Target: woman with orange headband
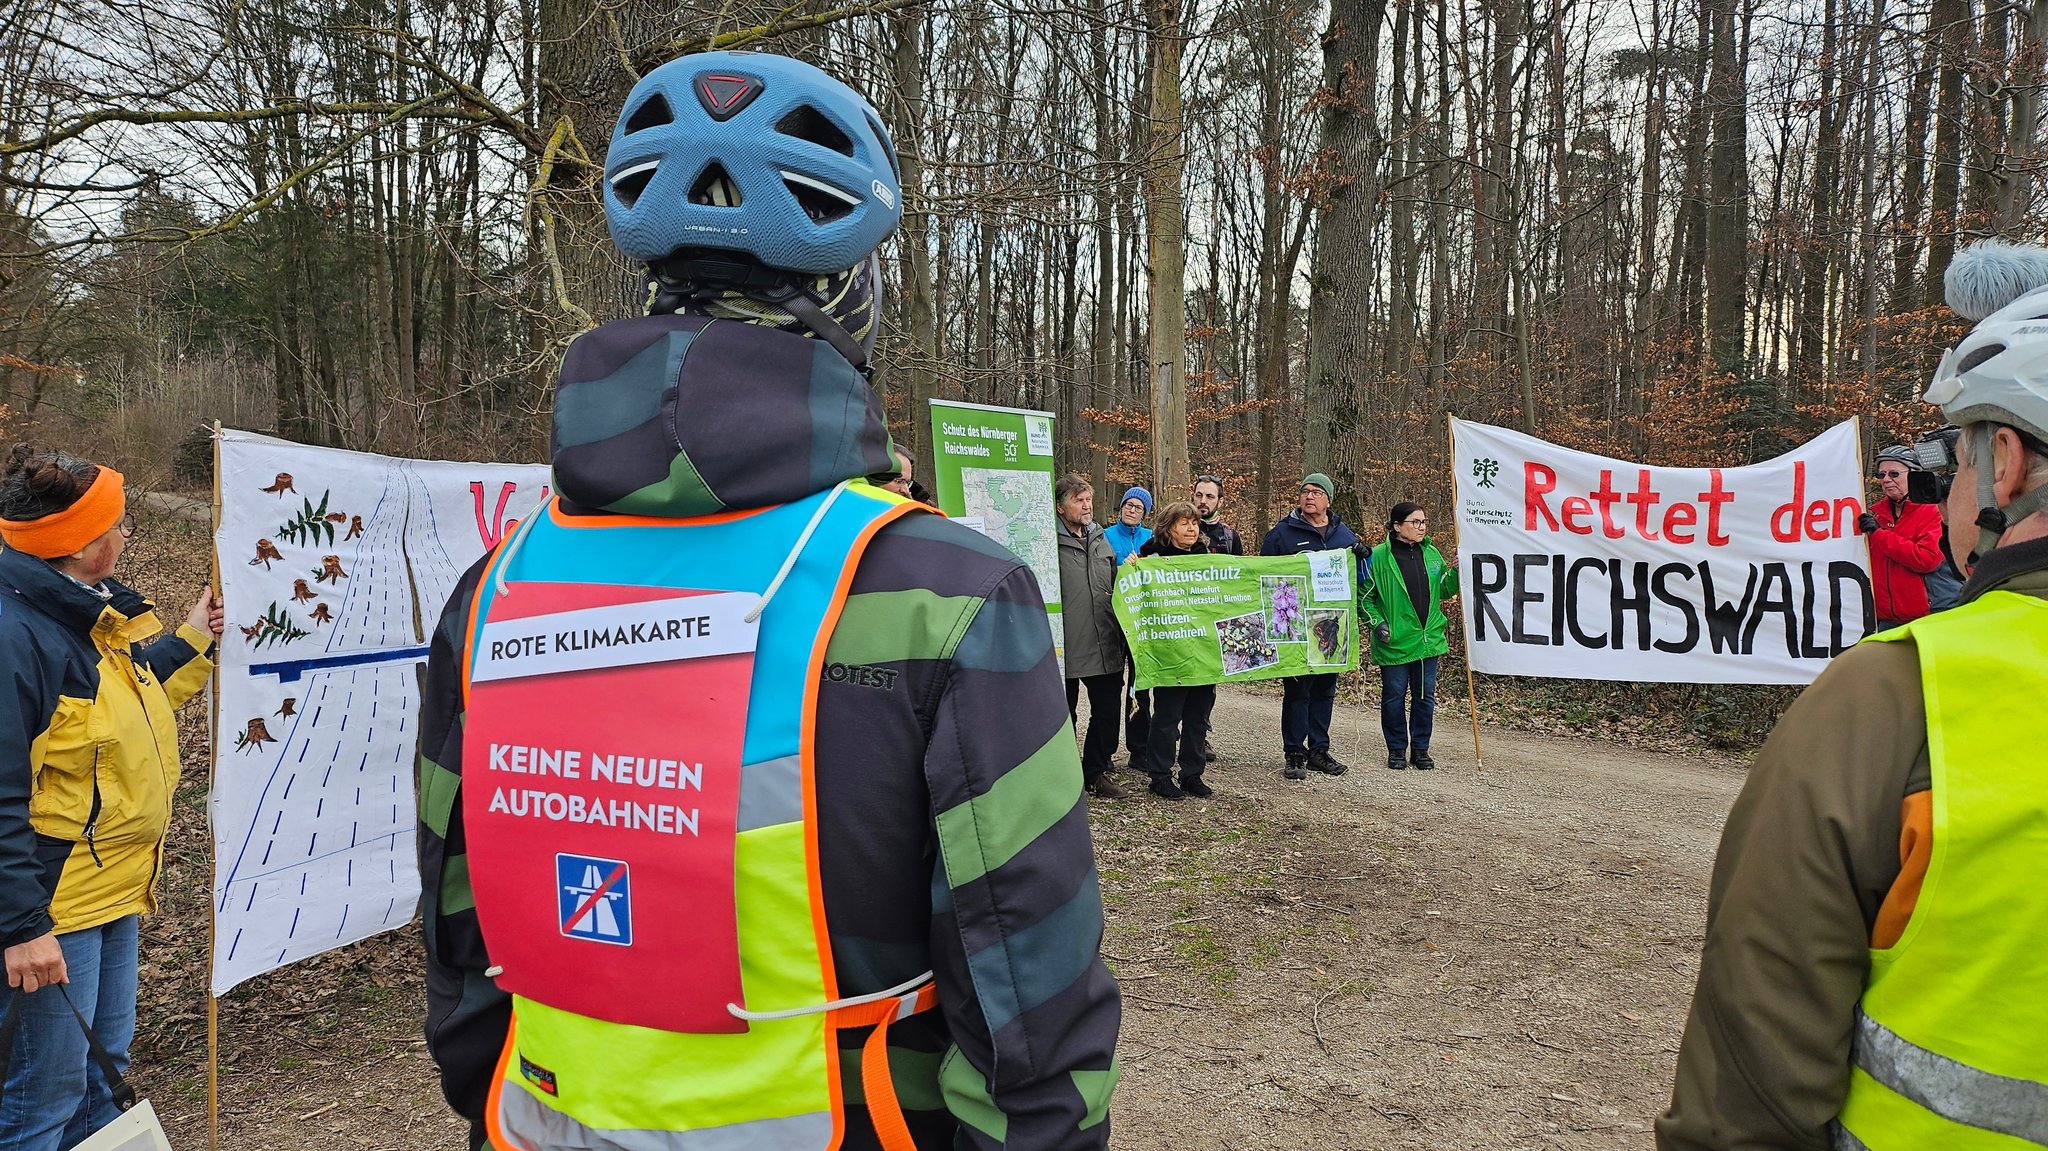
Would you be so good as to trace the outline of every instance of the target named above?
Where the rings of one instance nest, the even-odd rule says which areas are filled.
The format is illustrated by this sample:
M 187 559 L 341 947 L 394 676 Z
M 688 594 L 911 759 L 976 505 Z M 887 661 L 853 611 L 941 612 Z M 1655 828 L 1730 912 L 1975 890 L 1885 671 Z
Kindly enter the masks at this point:
M 174 710 L 204 686 L 223 619 L 213 590 L 205 588 L 175 634 L 150 639 L 162 629 L 148 600 L 110 577 L 136 525 L 126 506 L 121 473 L 63 453 L 39 453 L 18 444 L 0 474 L 0 781 L 0 929 L 8 986 L 0 1019 L 16 1017 L 0 1100 L 0 1148 L 42 1151 L 71 1147 L 119 1115 L 107 1084 L 89 1060 L 86 1039 L 71 1011 L 74 1005 L 124 1070 L 134 1030 L 139 917 L 150 911 L 180 763 Z

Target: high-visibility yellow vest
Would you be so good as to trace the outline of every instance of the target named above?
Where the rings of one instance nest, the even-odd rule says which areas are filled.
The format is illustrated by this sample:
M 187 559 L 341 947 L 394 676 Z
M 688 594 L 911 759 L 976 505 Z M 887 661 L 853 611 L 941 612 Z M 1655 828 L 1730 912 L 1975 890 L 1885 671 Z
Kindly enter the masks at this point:
M 1837 1148 L 1970 1151 L 2048 1146 L 2048 755 L 2043 755 L 2042 704 L 2048 697 L 2048 600 L 1993 591 L 1966 605 L 1911 622 L 1876 639 L 1912 638 L 1917 646 L 1927 713 L 1932 782 L 1932 856 L 1911 919 L 1894 947 L 1872 951 L 1869 978 L 1855 1024 L 1853 1079 L 1835 1132 Z
M 761 620 L 747 712 L 732 873 L 744 1010 L 734 1005 L 742 1024 L 724 1033 L 689 1034 L 597 1019 L 514 993 L 512 1023 L 490 1094 L 486 1120 L 492 1144 L 503 1151 L 594 1148 L 694 1151 L 744 1147 L 764 1151 L 822 1151 L 839 1145 L 845 1122 L 838 1031 L 872 1026 L 860 1063 L 865 1103 L 885 1149 L 911 1151 L 911 1142 L 889 1078 L 886 1024 L 936 1005 L 929 981 L 853 1000 L 840 999 L 818 882 L 817 822 L 812 781 L 816 693 L 824 651 L 862 551 L 881 526 L 917 507 L 859 482 L 779 508 L 682 520 L 613 516 L 576 521 L 550 503 L 485 568 L 472 610 L 463 683 L 471 691 L 475 647 L 501 596 L 530 585 L 599 584 L 773 594 Z M 469 758 L 490 736 L 472 724 L 464 734 L 466 805 L 489 789 Z M 477 911 L 489 947 L 494 918 L 479 884 Z M 468 845 L 472 868 L 488 865 L 488 856 L 472 830 Z M 588 963 L 603 963 L 615 949 L 593 945 Z M 564 697 L 559 706 L 573 714 L 577 700 Z

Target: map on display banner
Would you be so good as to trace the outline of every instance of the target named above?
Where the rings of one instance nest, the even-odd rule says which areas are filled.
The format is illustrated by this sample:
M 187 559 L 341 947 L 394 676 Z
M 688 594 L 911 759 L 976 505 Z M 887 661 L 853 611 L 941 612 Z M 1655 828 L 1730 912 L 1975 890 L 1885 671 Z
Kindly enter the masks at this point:
M 428 635 L 464 570 L 549 495 L 546 466 L 419 461 L 309 446 L 231 429 L 220 434 L 218 477 L 220 519 L 215 538 L 227 624 L 218 652 L 218 707 L 210 808 L 215 854 L 213 889 L 217 941 L 211 981 L 216 996 L 256 975 L 410 922 L 419 896 L 414 840 L 419 668 L 427 656 Z

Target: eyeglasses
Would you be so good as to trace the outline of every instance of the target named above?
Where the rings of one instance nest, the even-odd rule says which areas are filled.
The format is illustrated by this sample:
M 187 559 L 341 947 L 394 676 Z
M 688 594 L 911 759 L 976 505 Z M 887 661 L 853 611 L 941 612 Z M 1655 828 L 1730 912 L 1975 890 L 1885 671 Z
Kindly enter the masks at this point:
M 1909 474 L 1905 471 L 1880 471 L 1875 474 L 1880 479 L 1890 479 L 1894 480 L 1904 478 Z
M 1429 521 L 1425 518 L 1411 518 L 1398 522 L 1403 526 L 1427 526 Z
M 124 538 L 133 536 L 138 529 L 139 524 L 134 512 L 126 512 L 118 523 L 120 531 Z

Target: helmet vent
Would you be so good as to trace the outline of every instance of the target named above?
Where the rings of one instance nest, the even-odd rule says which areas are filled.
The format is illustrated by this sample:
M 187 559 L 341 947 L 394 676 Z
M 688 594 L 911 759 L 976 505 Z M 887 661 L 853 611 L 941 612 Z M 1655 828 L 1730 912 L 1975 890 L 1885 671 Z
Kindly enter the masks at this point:
M 613 194 L 626 209 L 631 210 L 640 196 L 657 173 L 660 161 L 649 161 L 625 169 L 611 177 L 610 184 Z
M 2002 344 L 1990 344 L 1971 352 L 1955 369 L 1958 374 L 1968 372 L 2005 351 L 2006 347 Z
M 817 110 L 807 105 L 798 105 L 778 121 L 775 128 L 779 133 L 825 147 L 848 157 L 854 156 L 854 147 L 851 139 L 833 122 Z
M 688 194 L 688 201 L 694 205 L 720 207 L 739 207 L 742 202 L 742 196 L 738 185 L 720 163 L 713 161 L 705 167 L 692 184 Z
M 851 214 L 861 203 L 860 199 L 822 182 L 788 171 L 782 171 L 784 184 L 813 223 L 828 223 Z
M 903 180 L 898 157 L 894 149 L 885 147 L 883 150 L 886 154 L 893 174 L 899 184 Z M 867 120 L 874 139 L 878 141 L 887 141 L 890 137 L 873 115 L 868 115 Z
M 653 94 L 634 111 L 627 121 L 622 134 L 626 135 L 673 122 L 673 112 L 667 100 L 658 92 Z

